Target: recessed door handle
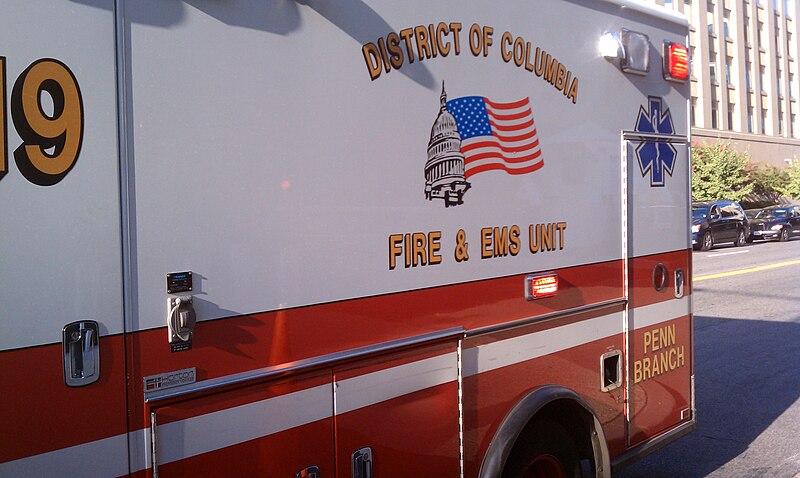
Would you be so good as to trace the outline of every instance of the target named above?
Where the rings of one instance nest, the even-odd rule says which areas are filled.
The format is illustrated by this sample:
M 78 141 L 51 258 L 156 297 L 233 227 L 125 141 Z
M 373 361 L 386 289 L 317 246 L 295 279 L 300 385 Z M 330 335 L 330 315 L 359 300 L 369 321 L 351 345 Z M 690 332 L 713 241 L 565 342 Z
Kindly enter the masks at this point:
M 98 323 L 94 321 L 77 321 L 64 326 L 62 333 L 64 376 L 66 385 L 72 387 L 84 386 L 93 383 L 99 379 L 100 371 L 100 365 Z
M 352 478 L 372 478 L 373 465 L 372 456 L 372 451 L 370 447 L 364 447 L 354 452 L 352 456 Z

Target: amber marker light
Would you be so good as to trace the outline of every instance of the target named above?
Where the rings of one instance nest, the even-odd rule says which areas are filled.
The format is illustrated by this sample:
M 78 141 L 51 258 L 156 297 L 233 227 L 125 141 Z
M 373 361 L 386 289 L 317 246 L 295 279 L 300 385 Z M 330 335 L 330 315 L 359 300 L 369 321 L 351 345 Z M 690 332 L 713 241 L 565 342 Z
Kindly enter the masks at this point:
M 540 275 L 526 277 L 526 296 L 528 300 L 538 299 L 557 295 L 559 287 L 557 274 L 553 273 L 548 273 Z
M 684 82 L 689 78 L 689 53 L 687 48 L 683 45 L 671 42 L 664 42 L 664 78 L 668 80 Z

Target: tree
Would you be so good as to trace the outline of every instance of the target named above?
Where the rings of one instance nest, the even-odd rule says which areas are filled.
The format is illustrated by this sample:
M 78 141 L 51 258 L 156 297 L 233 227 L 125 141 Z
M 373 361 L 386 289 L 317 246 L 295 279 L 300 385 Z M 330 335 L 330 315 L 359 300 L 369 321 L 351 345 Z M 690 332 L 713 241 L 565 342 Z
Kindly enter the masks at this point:
M 789 166 L 784 170 L 787 177 L 786 183 L 776 187 L 776 188 L 781 194 L 788 196 L 794 199 L 800 199 L 800 165 L 796 162 Z
M 760 206 L 765 205 L 770 205 L 778 203 L 784 193 L 783 189 L 789 185 L 789 176 L 787 171 L 776 166 L 763 163 L 751 164 L 746 169 L 751 183 L 753 186 L 753 193 L 751 198 L 748 198 L 751 202 Z
M 746 167 L 749 161 L 749 153 L 737 153 L 728 143 L 717 143 L 719 144 L 692 145 L 692 195 L 695 200 L 707 200 L 728 199 L 740 201 L 755 189 L 747 174 Z

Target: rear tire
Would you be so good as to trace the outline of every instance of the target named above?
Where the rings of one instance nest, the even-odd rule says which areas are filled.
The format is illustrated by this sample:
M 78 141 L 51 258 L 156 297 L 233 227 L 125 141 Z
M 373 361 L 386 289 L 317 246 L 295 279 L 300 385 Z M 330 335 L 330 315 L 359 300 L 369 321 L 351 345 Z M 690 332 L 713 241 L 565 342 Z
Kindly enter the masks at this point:
M 558 422 L 548 419 L 540 419 L 526 427 L 519 437 L 507 461 L 501 478 L 578 478 L 582 476 L 580 460 L 578 449 L 571 434 Z
M 712 233 L 710 231 L 706 231 L 702 237 L 701 246 L 701 250 L 706 251 L 712 248 L 714 244 Z

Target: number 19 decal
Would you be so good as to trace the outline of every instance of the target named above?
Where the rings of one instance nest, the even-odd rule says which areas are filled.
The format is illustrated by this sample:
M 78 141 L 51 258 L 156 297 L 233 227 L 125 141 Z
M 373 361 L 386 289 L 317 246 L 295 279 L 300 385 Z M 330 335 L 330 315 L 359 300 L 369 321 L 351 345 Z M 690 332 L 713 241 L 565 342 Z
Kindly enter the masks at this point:
M 66 65 L 55 59 L 41 59 L 30 65 L 18 78 L 14 85 L 11 96 L 11 116 L 15 127 L 23 142 L 14 152 L 14 158 L 18 168 L 25 178 L 36 185 L 51 186 L 61 181 L 74 166 L 81 150 L 84 118 L 81 94 L 75 77 Z M 8 147 L 7 143 L 5 58 L 0 56 L 0 95 L 2 99 L 2 110 L 0 114 L 0 146 L 2 150 L 0 161 L 0 180 L 8 171 Z M 43 104 L 43 93 L 47 93 L 52 101 L 52 114 L 47 113 Z

